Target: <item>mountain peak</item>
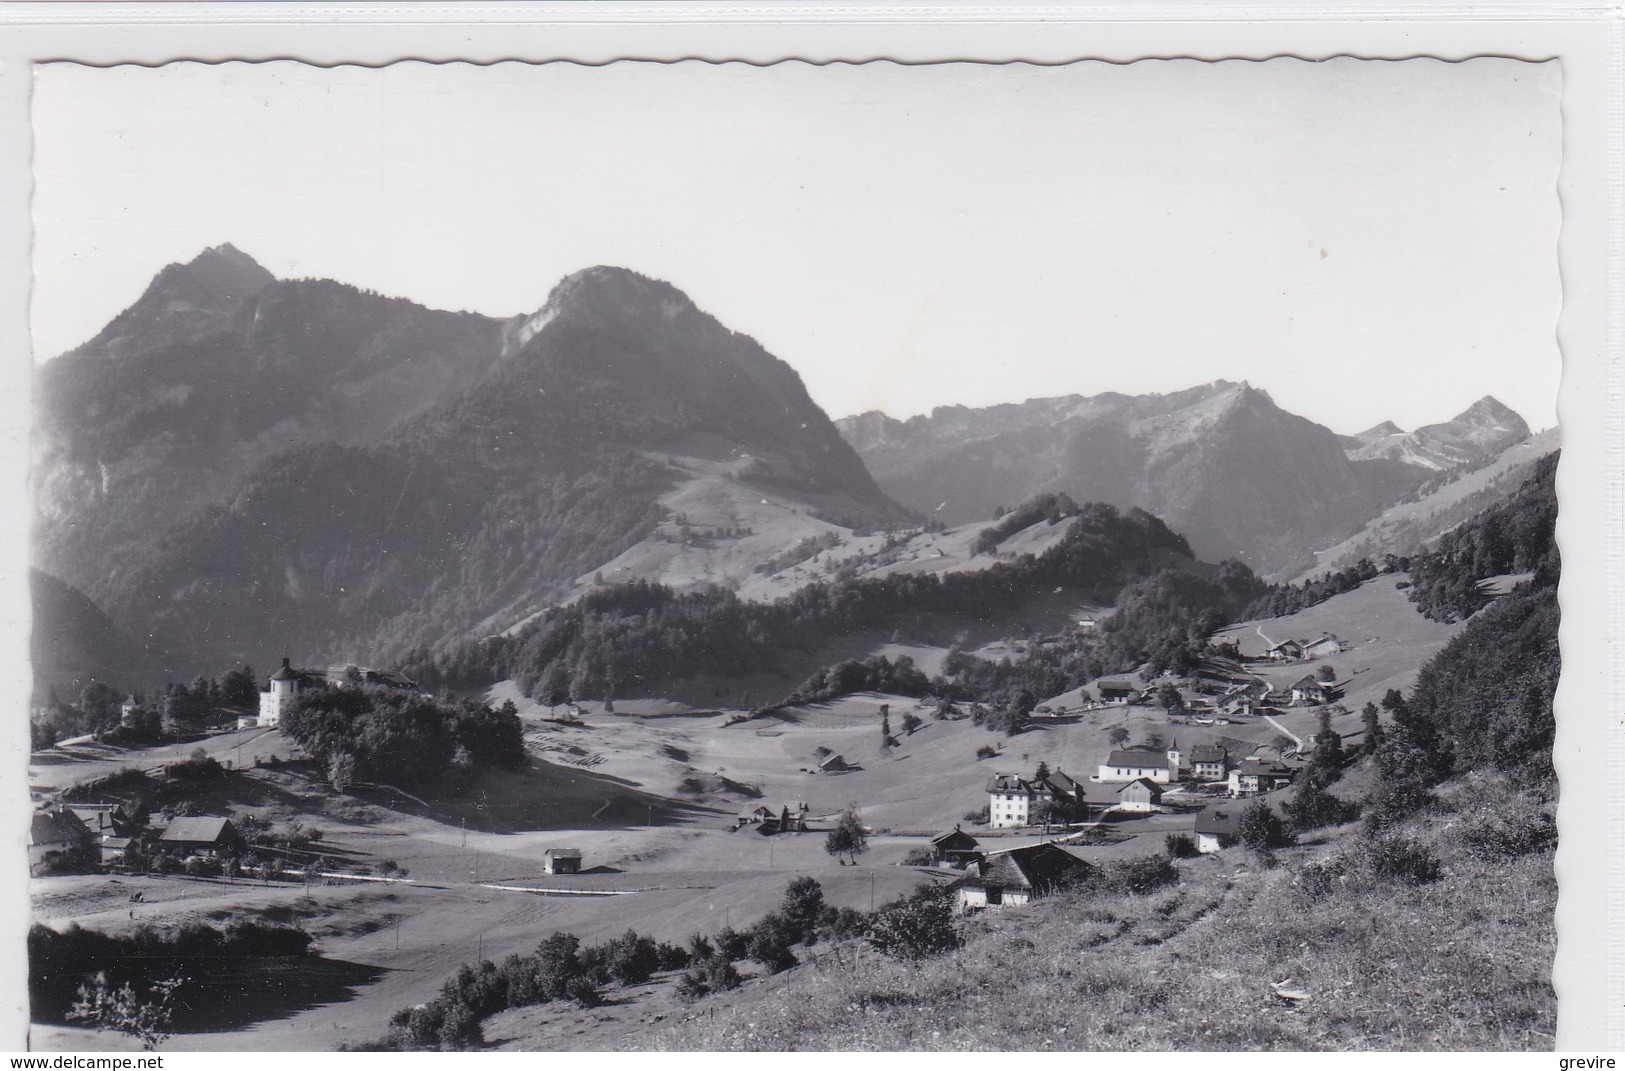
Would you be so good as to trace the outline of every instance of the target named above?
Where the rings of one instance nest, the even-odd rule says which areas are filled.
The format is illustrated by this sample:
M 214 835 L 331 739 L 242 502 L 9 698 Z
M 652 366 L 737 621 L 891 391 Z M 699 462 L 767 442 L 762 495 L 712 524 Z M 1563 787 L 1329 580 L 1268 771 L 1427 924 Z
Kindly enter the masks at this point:
M 1485 395 L 1455 417 L 1450 423 L 1469 421 L 1491 421 L 1509 426 L 1523 425 L 1524 421 L 1518 414 L 1491 395 Z
M 137 301 L 114 318 L 95 338 L 74 350 L 74 354 L 119 357 L 163 348 L 219 328 L 236 310 L 277 278 L 251 257 L 226 242 L 203 250 L 190 261 L 170 263 L 158 272 Z

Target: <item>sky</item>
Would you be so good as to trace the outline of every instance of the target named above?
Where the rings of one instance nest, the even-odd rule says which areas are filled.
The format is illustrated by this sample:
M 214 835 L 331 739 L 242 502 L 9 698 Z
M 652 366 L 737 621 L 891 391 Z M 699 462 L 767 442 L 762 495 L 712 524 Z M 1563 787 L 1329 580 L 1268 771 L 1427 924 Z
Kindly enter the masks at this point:
M 36 68 L 33 337 L 37 362 L 82 343 L 137 297 L 160 267 L 229 241 L 281 277 L 330 277 L 434 307 L 508 316 L 536 310 L 562 276 L 594 264 L 617 264 L 675 284 L 706 310 L 792 365 L 831 417 L 878 409 L 894 416 L 1068 394 L 1167 392 L 1218 379 L 1251 381 L 1284 407 L 1346 434 L 1391 419 L 1406 429 L 1446 419 L 1490 393 L 1540 428 L 1556 424 L 1561 66 L 1509 60 L 1286 60 L 981 65 L 641 63 L 317 68 L 290 62 L 106 68 L 51 64 Z

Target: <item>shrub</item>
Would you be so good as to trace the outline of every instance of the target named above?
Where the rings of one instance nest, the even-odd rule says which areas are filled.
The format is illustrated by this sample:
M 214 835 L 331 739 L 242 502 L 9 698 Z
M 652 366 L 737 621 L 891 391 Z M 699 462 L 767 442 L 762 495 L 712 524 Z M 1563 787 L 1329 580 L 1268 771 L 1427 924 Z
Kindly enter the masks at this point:
M 697 963 L 682 975 L 677 984 L 678 995 L 684 1000 L 693 1001 L 711 993 L 735 989 L 742 983 L 742 979 L 732 962 L 720 957 L 713 957 Z
M 819 882 L 810 877 L 802 876 L 792 880 L 787 886 L 778 917 L 782 919 L 785 935 L 793 942 L 813 943 L 816 939 L 818 922 L 823 913 L 824 903 L 822 888 Z
M 752 935 L 748 932 L 742 933 L 729 927 L 718 932 L 714 937 L 717 954 L 731 961 L 737 961 L 748 957 Z
M 820 923 L 837 940 L 861 935 L 865 932 L 868 922 L 868 915 L 849 907 L 844 907 L 837 909 L 826 907 Z
M 982 745 L 977 748 L 976 753 L 977 760 L 983 760 L 996 757 L 998 753 L 997 749 L 989 745 Z
M 990 807 L 985 805 L 978 810 L 966 812 L 962 817 L 964 821 L 981 824 L 987 824 L 990 820 Z
M 1468 853 L 1482 860 L 1506 860 L 1544 851 L 1556 846 L 1557 832 L 1554 820 L 1548 814 L 1538 812 L 1531 814 L 1499 815 L 1491 813 L 1485 814 L 1468 824 L 1459 836 Z
M 610 941 L 603 949 L 603 965 L 608 976 L 624 985 L 636 985 L 647 981 L 659 967 L 660 959 L 658 947 L 654 941 L 629 929 L 625 934 Z
M 1325 859 L 1306 862 L 1300 869 L 1293 883 L 1295 892 L 1310 901 L 1321 899 L 1333 891 L 1347 878 L 1348 864 L 1342 856 L 1333 856 Z
M 1242 811 L 1238 824 L 1238 838 L 1242 845 L 1256 851 L 1287 847 L 1293 843 L 1293 838 L 1278 815 L 1273 812 L 1267 804 L 1260 800 L 1254 802 Z
M 935 855 L 929 848 L 914 848 L 903 858 L 902 865 L 909 866 L 933 866 L 935 862 Z
M 1158 854 L 1146 858 L 1116 861 L 1103 865 L 1093 873 L 1091 884 L 1106 891 L 1143 894 L 1177 883 L 1180 874 L 1168 856 Z
M 771 973 L 779 973 L 792 967 L 798 962 L 791 950 L 792 940 L 781 915 L 769 914 L 754 930 L 749 945 L 749 956 L 765 965 Z
M 1367 857 L 1373 874 L 1381 879 L 1398 881 L 1411 885 L 1422 885 L 1438 880 L 1443 874 L 1439 859 L 1428 849 L 1411 839 L 1400 837 L 1381 837 L 1370 841 L 1367 847 Z
M 1166 852 L 1170 858 L 1194 858 L 1199 854 L 1197 846 L 1193 838 L 1189 834 L 1171 833 L 1165 839 Z
M 871 946 L 890 956 L 901 959 L 918 959 L 949 951 L 960 946 L 962 940 L 953 923 L 952 892 L 945 886 L 931 886 L 917 892 L 910 897 L 877 913 L 870 923 L 866 937 Z

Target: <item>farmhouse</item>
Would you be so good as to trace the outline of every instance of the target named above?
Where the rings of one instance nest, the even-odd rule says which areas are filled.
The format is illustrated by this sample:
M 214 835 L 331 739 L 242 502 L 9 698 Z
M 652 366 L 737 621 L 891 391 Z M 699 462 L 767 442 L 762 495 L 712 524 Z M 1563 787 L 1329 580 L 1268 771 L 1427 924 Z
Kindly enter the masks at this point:
M 935 866 L 962 869 L 969 865 L 982 862 L 983 856 L 979 842 L 956 825 L 953 829 L 937 834 L 931 841 L 931 849 Z
M 1321 658 L 1339 653 L 1342 649 L 1342 644 L 1335 636 L 1328 634 L 1322 634 L 1320 638 L 1302 643 L 1303 657 L 1312 658 Z
M 160 849 L 183 855 L 219 855 L 233 853 L 242 846 L 243 840 L 228 818 L 214 816 L 178 817 L 172 820 L 159 838 L 158 845 Z
M 551 848 L 543 851 L 543 873 L 550 875 L 579 874 L 581 868 L 582 854 L 580 850 L 567 848 Z
M 1191 765 L 1193 778 L 1199 781 L 1216 781 L 1225 779 L 1228 763 L 1228 753 L 1224 747 L 1215 745 L 1197 746 L 1191 753 Z
M 735 829 L 753 825 L 762 827 L 762 832 L 776 832 L 781 815 L 768 806 L 758 804 L 743 809 L 738 816 L 735 823 Z
M 1096 686 L 1102 701 L 1110 703 L 1127 704 L 1140 690 L 1135 684 L 1127 680 L 1119 678 L 1106 678 L 1098 681 Z
M 95 838 L 82 822 L 67 810 L 35 812 L 31 820 L 28 843 L 30 871 L 36 873 L 68 866 L 87 864 L 96 860 L 97 850 Z
M 109 837 L 102 840 L 100 847 L 100 860 L 103 866 L 115 866 L 123 864 L 129 861 L 127 853 L 134 840 L 129 837 Z
M 1292 661 L 1302 659 L 1304 655 L 1303 645 L 1293 639 L 1286 639 L 1266 649 L 1265 656 L 1272 661 Z
M 1098 780 L 1102 782 L 1124 782 L 1144 778 L 1160 784 L 1166 784 L 1177 778 L 1178 754 L 1177 748 L 1166 751 L 1141 747 L 1111 751 L 1106 762 L 1099 767 Z
M 1052 844 L 1040 844 L 989 855 L 983 863 L 970 865 L 965 878 L 956 885 L 956 905 L 960 911 L 973 911 L 988 907 L 1018 906 L 1080 881 L 1091 867 L 1062 848 Z
M 782 832 L 805 832 L 807 827 L 807 819 L 810 809 L 808 803 L 801 801 L 788 801 L 783 804 L 778 816 L 778 829 Z
M 1245 797 L 1271 791 L 1291 784 L 1294 776 L 1293 770 L 1277 760 L 1252 756 L 1242 760 L 1235 769 L 1231 770 L 1229 778 L 1229 790 L 1232 797 Z
M 1235 843 L 1239 837 L 1240 809 L 1234 806 L 1216 806 L 1207 807 L 1198 815 L 1195 826 L 1197 848 L 1200 853 L 1207 854 L 1215 853 Z
M 1159 810 L 1163 793 L 1162 787 L 1157 783 L 1142 777 L 1123 785 L 1118 791 L 1119 801 L 1116 806 L 1116 810 L 1132 813 L 1149 813 Z
M 819 761 L 818 768 L 820 773 L 834 773 L 845 772 L 852 769 L 840 754 L 831 754 Z
M 1332 685 L 1308 675 L 1293 684 L 1291 690 L 1291 704 L 1296 706 L 1307 705 L 1322 705 L 1332 700 Z

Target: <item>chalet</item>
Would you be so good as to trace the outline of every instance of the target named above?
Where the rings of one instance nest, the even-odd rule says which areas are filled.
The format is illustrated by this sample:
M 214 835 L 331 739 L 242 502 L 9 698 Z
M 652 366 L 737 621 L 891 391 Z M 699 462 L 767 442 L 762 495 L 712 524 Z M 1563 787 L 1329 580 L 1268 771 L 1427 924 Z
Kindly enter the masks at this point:
M 840 754 L 831 754 L 819 761 L 818 769 L 820 773 L 837 773 L 849 771 L 851 767 Z
M 1291 784 L 1295 772 L 1280 761 L 1255 755 L 1242 760 L 1229 774 L 1229 790 L 1232 797 L 1247 797 L 1271 791 Z
M 128 726 L 133 723 L 136 714 L 140 709 L 140 705 L 132 694 L 122 702 L 120 708 L 120 725 Z
M 970 865 L 965 876 L 956 886 L 956 904 L 960 911 L 973 911 L 988 907 L 1018 906 L 1081 881 L 1091 868 L 1086 863 L 1055 844 L 1041 844 L 988 855 L 984 862 Z
M 935 866 L 962 869 L 969 865 L 980 863 L 984 857 L 978 841 L 956 825 L 953 829 L 937 834 L 931 841 L 931 849 Z
M 739 829 L 748 826 L 758 826 L 762 832 L 776 832 L 782 815 L 768 806 L 757 804 L 742 810 L 736 819 L 735 828 Z
M 1228 753 L 1224 747 L 1215 745 L 1206 745 L 1195 748 L 1191 754 L 1192 777 L 1199 781 L 1219 781 L 1225 778 L 1228 765 Z
M 1178 750 L 1167 751 L 1140 747 L 1112 751 L 1105 762 L 1099 768 L 1098 780 L 1104 782 L 1124 782 L 1144 778 L 1160 784 L 1168 784 L 1177 777 L 1178 763 Z
M 1132 813 L 1150 813 L 1160 809 L 1163 792 L 1162 785 L 1142 777 L 1123 785 L 1118 791 L 1119 802 L 1115 805 L 1117 810 Z
M 1198 815 L 1195 826 L 1197 850 L 1204 854 L 1215 853 L 1239 840 L 1240 807 L 1215 805 L 1205 809 Z
M 1303 655 L 1307 658 L 1321 658 L 1339 653 L 1342 649 L 1342 644 L 1336 637 L 1329 634 L 1324 634 L 1316 640 L 1306 642 L 1302 644 Z
M 64 868 L 88 866 L 97 860 L 98 850 L 96 839 L 87 827 L 68 810 L 35 812 L 31 819 L 28 842 L 30 873 L 40 873 Z
M 1290 703 L 1295 706 L 1320 705 L 1330 702 L 1332 698 L 1333 685 L 1306 675 L 1292 685 Z
M 1106 678 L 1095 682 L 1102 702 L 1126 704 L 1139 693 L 1141 689 L 1128 680 L 1117 678 Z
M 808 803 L 801 801 L 787 801 L 782 805 L 778 818 L 778 830 L 782 832 L 805 832 L 807 827 L 807 819 L 810 809 Z
M 1304 655 L 1303 645 L 1293 639 L 1286 639 L 1266 649 L 1265 657 L 1273 661 L 1293 661 L 1302 659 Z
M 559 848 L 551 848 L 543 851 L 543 873 L 550 875 L 577 874 L 581 871 L 582 853 L 579 849 Z
M 170 822 L 158 839 L 158 846 L 160 850 L 182 855 L 205 855 L 216 856 L 234 853 L 243 846 L 243 839 L 228 818 L 214 816 L 197 816 L 193 817 L 177 817 Z

